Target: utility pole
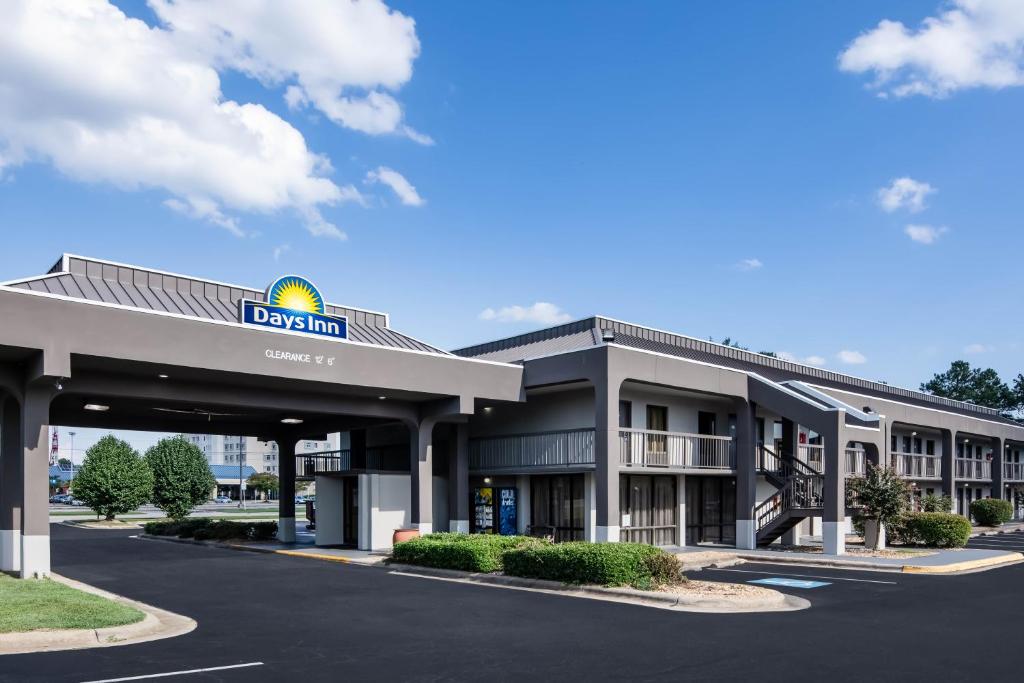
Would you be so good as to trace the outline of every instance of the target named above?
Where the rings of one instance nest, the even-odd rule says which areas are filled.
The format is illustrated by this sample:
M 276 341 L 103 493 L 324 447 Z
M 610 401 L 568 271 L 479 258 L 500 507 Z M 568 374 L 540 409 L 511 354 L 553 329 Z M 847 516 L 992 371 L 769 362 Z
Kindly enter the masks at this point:
M 245 482 L 243 476 L 243 466 L 245 453 L 243 447 L 245 437 L 241 437 L 239 441 L 238 459 L 239 463 L 240 508 L 246 511 L 245 492 Z
M 71 470 L 69 483 L 68 490 L 71 491 L 73 487 L 75 468 L 74 457 L 74 438 L 76 433 L 73 431 L 69 431 L 69 435 L 71 444 L 70 448 L 71 452 L 70 456 L 71 466 Z

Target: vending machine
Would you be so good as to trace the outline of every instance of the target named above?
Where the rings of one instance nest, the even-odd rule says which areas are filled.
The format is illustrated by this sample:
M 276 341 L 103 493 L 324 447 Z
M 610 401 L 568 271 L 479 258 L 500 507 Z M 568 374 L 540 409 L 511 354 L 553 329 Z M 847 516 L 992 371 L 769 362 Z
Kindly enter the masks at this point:
M 473 496 L 473 533 L 509 535 L 515 535 L 518 530 L 517 505 L 517 490 L 512 487 L 482 487 L 474 489 Z

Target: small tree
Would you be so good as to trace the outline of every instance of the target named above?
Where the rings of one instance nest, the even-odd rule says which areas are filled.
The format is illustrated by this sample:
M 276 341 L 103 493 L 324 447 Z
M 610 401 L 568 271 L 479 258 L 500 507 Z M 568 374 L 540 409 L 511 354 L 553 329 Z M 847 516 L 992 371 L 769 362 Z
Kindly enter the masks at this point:
M 848 484 L 855 495 L 857 502 L 863 509 L 863 514 L 866 519 L 873 520 L 882 526 L 888 526 L 897 522 L 907 511 L 911 494 L 911 487 L 908 482 L 901 478 L 893 468 L 869 465 L 865 476 L 850 479 Z M 881 549 L 882 533 L 876 535 L 875 549 Z
M 952 511 L 953 503 L 952 499 L 948 496 L 938 496 L 934 494 L 928 494 L 921 499 L 921 512 L 939 512 L 948 513 Z
M 88 450 L 82 466 L 75 479 L 74 487 L 75 497 L 81 499 L 98 514 L 109 520 L 115 519 L 116 514 L 122 514 L 133 510 L 150 499 L 153 491 L 154 478 L 150 467 L 129 444 L 112 436 L 105 436 Z
M 172 438 L 163 439 L 147 451 L 145 458 L 152 470 L 154 479 L 153 492 L 153 503 L 173 520 L 183 519 L 198 505 L 207 500 L 216 483 L 202 451 L 183 436 L 179 435 Z
M 253 473 L 247 480 L 247 486 L 260 493 L 270 494 L 275 493 L 279 490 L 279 478 L 275 475 L 271 473 Z

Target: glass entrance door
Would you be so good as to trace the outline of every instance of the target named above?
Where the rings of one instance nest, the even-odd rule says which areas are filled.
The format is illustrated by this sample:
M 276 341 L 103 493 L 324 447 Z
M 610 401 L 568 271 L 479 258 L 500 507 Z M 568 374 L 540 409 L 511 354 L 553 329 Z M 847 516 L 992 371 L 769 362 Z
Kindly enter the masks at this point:
M 735 523 L 736 483 L 733 477 L 702 477 L 686 476 L 686 541 L 688 545 L 707 543 L 735 545 Z

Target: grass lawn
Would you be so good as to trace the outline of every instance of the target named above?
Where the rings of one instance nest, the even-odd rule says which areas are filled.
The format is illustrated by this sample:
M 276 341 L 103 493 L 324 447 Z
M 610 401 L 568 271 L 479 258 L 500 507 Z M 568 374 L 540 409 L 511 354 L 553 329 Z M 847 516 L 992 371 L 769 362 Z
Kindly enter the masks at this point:
M 19 580 L 0 573 L 0 633 L 32 631 L 42 629 L 90 629 L 129 624 L 141 621 L 145 615 L 136 609 L 99 596 L 77 590 L 49 579 L 33 580 Z

